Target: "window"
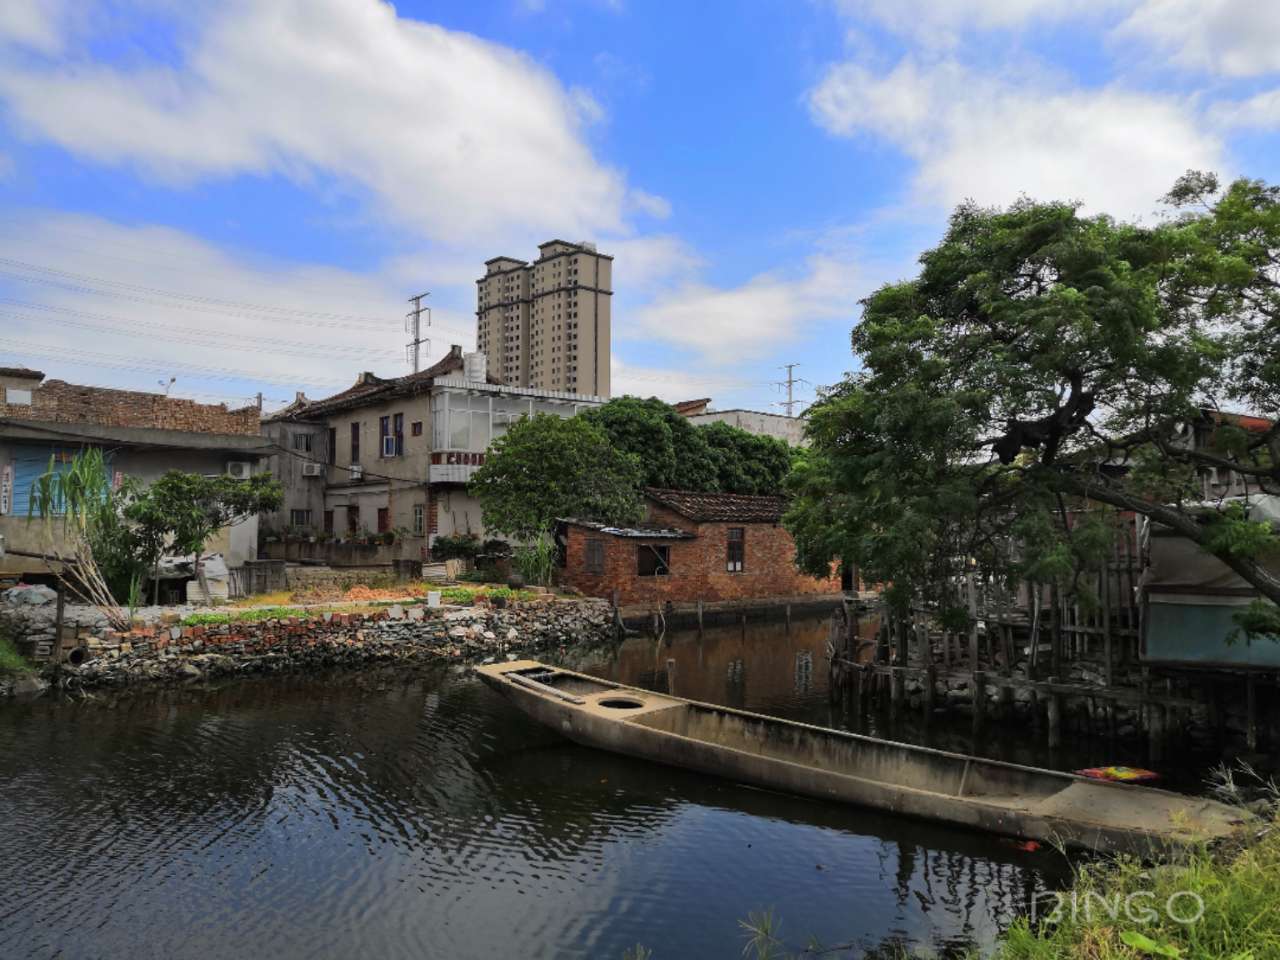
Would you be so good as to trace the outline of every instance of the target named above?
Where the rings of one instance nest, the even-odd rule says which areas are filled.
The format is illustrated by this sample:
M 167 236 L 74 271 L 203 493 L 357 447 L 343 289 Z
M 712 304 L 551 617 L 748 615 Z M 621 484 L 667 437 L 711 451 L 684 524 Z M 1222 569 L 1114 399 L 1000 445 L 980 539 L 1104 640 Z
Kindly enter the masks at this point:
M 360 528 L 360 513 L 358 505 L 348 505 L 346 509 L 348 533 L 355 535 Z
M 414 421 L 411 425 L 411 435 L 417 437 L 423 434 L 423 421 Z
M 415 535 L 421 536 L 424 532 L 425 508 L 425 504 L 414 504 L 413 509 L 413 531 Z
M 604 574 L 604 542 L 600 539 L 588 539 L 586 543 L 585 560 L 585 569 L 588 574 Z
M 5 391 L 5 400 L 7 404 L 29 406 L 32 404 L 32 391 L 28 389 L 9 387 Z
M 312 451 L 312 435 L 309 433 L 294 433 L 292 436 L 292 446 L 295 451 L 300 451 L 308 453 Z
M 737 527 L 730 527 L 727 532 L 727 551 L 726 570 L 731 573 L 744 571 L 745 549 L 745 528 Z
M 669 547 L 665 545 L 658 545 L 644 544 L 637 547 L 637 576 L 664 576 L 670 574 L 669 557 Z
M 331 535 L 334 531 L 334 510 L 325 510 L 323 513 L 323 528 L 325 533 Z
M 311 523 L 312 513 L 311 509 L 290 509 L 290 525 L 294 527 L 309 527 Z
M 379 420 L 379 437 L 378 452 L 379 456 L 385 457 L 389 455 L 394 455 L 393 452 L 388 450 L 387 438 L 390 436 L 391 420 L 390 416 L 382 416 Z
M 336 464 L 336 428 L 329 428 L 327 440 L 328 444 L 327 453 L 327 462 L 331 465 Z
M 393 414 L 392 431 L 395 438 L 395 452 L 397 456 L 402 456 L 404 451 L 404 415 L 400 413 Z
M 350 449 L 351 451 L 350 462 L 354 464 L 360 462 L 360 427 L 359 423 L 352 423 L 350 426 Z
M 381 507 L 377 509 L 377 532 L 382 533 L 388 532 L 391 529 L 389 508 Z

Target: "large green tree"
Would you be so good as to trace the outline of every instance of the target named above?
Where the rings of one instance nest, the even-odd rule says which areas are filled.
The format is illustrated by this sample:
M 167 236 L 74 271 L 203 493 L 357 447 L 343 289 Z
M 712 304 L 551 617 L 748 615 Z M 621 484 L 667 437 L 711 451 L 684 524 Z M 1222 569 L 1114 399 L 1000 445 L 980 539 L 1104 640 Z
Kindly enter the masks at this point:
M 760 494 L 778 493 L 790 466 L 791 452 L 785 441 L 756 435 L 720 422 L 698 427 L 660 399 L 623 396 L 582 414 L 584 418 L 602 428 L 615 448 L 632 456 L 640 466 L 642 486 L 709 492 Z
M 614 523 L 638 522 L 643 513 L 639 496 L 640 471 L 635 459 L 613 446 L 604 431 L 583 417 L 562 418 L 545 413 L 513 423 L 504 436 L 496 440 L 469 484 L 469 491 L 479 499 L 486 529 L 524 541 L 534 540 L 549 532 L 558 518 L 569 517 Z
M 811 449 L 788 480 L 796 497 L 785 521 L 796 537 L 802 566 L 817 573 L 838 557 L 859 563 L 866 578 L 892 583 L 894 600 L 936 596 L 942 583 L 973 558 L 995 573 L 1067 582 L 1073 572 L 1098 561 L 1109 541 L 1105 523 L 1066 524 L 1069 509 L 1093 503 L 1143 514 L 1214 553 L 1269 600 L 1280 602 L 1280 581 L 1264 562 L 1278 548 L 1276 533 L 1227 503 L 1205 509 L 1200 473 L 1209 466 L 1229 468 L 1265 489 L 1280 490 L 1280 426 L 1256 433 L 1239 429 L 1218 411 L 1243 410 L 1280 419 L 1280 193 L 1266 184 L 1242 179 L 1220 193 L 1213 176 L 1188 173 L 1167 197 L 1175 212 L 1148 228 L 1081 214 L 1076 204 L 1021 202 L 1004 211 L 965 205 L 955 211 L 941 244 L 922 255 L 917 278 L 885 286 L 867 298 L 851 342 L 860 366 L 809 412 Z M 1256 605 L 1248 629 L 1277 633 L 1276 607 Z M 1188 425 L 1200 425 L 1209 445 L 1187 444 Z

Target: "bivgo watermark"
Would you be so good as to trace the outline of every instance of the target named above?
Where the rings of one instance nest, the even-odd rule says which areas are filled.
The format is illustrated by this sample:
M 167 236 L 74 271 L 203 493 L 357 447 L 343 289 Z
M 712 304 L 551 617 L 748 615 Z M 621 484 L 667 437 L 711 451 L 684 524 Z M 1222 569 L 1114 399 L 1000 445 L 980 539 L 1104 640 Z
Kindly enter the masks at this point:
M 1123 918 L 1134 924 L 1149 924 L 1166 919 L 1182 924 L 1194 924 L 1203 917 L 1205 910 L 1204 900 L 1195 891 L 1176 891 L 1160 899 L 1153 891 L 1136 891 L 1123 896 L 1119 894 L 1106 895 L 1090 891 L 1085 893 L 1049 891 L 1034 895 L 1031 902 L 1030 919 L 1033 924 L 1040 920 L 1057 924 L 1068 918 L 1073 922 L 1088 922 L 1105 919 L 1116 921 Z

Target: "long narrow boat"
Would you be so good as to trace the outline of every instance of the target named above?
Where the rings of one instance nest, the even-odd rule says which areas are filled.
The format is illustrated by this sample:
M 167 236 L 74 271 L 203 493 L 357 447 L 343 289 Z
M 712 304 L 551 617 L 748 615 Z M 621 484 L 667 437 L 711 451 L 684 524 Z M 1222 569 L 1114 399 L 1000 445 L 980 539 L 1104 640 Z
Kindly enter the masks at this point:
M 1152 852 L 1225 838 L 1245 828 L 1251 816 L 1235 806 L 1146 787 L 1087 779 L 1075 775 L 893 742 L 668 696 L 525 660 L 477 667 L 480 678 L 529 716 L 577 743 L 718 776 L 764 788 L 886 810 L 1002 834 L 1103 851 Z

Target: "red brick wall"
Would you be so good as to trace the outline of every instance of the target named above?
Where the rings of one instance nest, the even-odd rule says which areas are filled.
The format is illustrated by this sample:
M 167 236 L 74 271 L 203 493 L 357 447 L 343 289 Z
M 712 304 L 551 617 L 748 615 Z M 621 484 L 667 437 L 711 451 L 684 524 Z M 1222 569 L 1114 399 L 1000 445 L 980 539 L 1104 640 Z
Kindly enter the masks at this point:
M 610 599 L 618 589 L 621 603 L 716 601 L 839 593 L 839 576 L 819 580 L 801 574 L 794 566 L 795 547 L 791 536 L 781 525 L 714 523 L 695 525 L 681 518 L 650 516 L 654 523 L 676 527 L 675 519 L 681 519 L 680 527 L 697 533 L 695 540 L 650 540 L 616 537 L 574 526 L 567 527 L 566 560 L 563 582 L 589 595 Z M 671 574 L 659 577 L 637 576 L 637 548 L 645 543 L 669 547 Z M 741 525 L 745 530 L 745 568 L 740 574 L 726 571 L 727 528 Z M 604 574 L 589 574 L 586 570 L 586 540 L 598 539 L 604 542 Z
M 222 404 L 204 404 L 185 399 L 165 397 L 159 394 L 74 385 L 58 380 L 51 380 L 33 388 L 31 405 L 8 405 L 0 391 L 0 417 L 60 423 L 85 423 L 107 426 L 161 429 L 207 433 L 257 436 L 259 432 L 259 412 L 254 406 L 230 411 Z

